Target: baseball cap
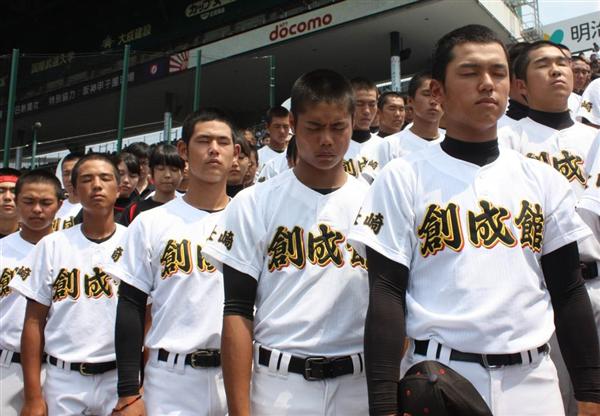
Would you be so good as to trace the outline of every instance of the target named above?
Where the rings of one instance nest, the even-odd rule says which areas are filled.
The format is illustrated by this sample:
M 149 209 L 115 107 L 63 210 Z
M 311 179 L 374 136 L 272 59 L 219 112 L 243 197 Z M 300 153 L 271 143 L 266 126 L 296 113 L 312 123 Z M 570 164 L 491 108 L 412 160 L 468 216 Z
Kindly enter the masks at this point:
M 398 389 L 399 415 L 406 416 L 492 416 L 492 412 L 474 386 L 465 378 L 449 367 L 437 361 L 422 361 L 411 367 L 400 381 Z
M 577 117 L 583 117 L 596 125 L 600 125 L 600 79 L 596 79 L 589 84 L 582 95 L 581 105 L 577 113 Z

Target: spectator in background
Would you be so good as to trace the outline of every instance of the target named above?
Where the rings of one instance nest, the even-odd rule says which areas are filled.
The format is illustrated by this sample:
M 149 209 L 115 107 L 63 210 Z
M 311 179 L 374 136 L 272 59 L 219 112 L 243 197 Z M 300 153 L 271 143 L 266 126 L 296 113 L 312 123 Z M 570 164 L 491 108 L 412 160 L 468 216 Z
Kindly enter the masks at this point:
M 151 196 L 143 200 L 135 201 L 124 210 L 119 221 L 120 224 L 128 226 L 139 213 L 160 206 L 176 197 L 175 192 L 180 185 L 185 167 L 185 162 L 179 155 L 175 146 L 168 144 L 160 144 L 154 148 L 149 161 L 149 165 L 151 176 L 155 189 Z
M 240 151 L 237 157 L 233 159 L 233 162 L 228 174 L 226 192 L 229 197 L 233 198 L 240 191 L 244 188 L 244 184 L 250 161 L 251 148 L 248 142 L 237 134 L 234 134 L 234 143 L 239 145 Z
M 591 80 L 593 80 L 599 77 L 600 77 L 600 62 L 598 59 L 597 54 L 594 53 L 590 55 L 591 78 Z
M 248 169 L 244 178 L 244 186 L 247 187 L 253 185 L 257 174 L 258 164 L 258 149 L 254 146 L 250 146 L 250 153 L 249 160 Z M 289 148 L 289 143 L 288 146 Z
M 184 195 L 187 191 L 189 182 L 189 166 L 187 161 L 184 161 L 184 167 L 183 171 L 182 178 L 179 185 L 176 190 L 176 196 L 180 197 Z
M 20 174 L 18 170 L 11 168 L 0 168 L 0 196 L 1 200 L 0 209 L 0 239 L 18 230 L 18 217 L 16 207 L 15 186 Z
M 405 100 L 408 103 L 405 107 L 405 113 L 404 124 L 402 128 L 403 130 L 413 122 L 414 113 L 414 110 L 412 106 L 409 102 Z
M 283 153 L 287 146 L 288 136 L 290 131 L 289 116 L 289 111 L 285 108 L 281 106 L 269 108 L 266 117 L 266 125 L 270 139 L 267 143 L 265 137 L 262 144 L 268 144 L 258 151 L 260 163 L 261 166 L 271 159 Z
M 62 183 L 66 191 L 67 199 L 63 200 L 63 202 L 55 217 L 53 224 L 53 230 L 58 230 L 70 228 L 76 224 L 75 219 L 77 215 L 82 208 L 78 198 L 73 191 L 73 186 L 71 180 L 71 173 L 74 166 L 84 155 L 81 153 L 73 152 L 68 154 L 63 158 L 61 166 Z
M 127 206 L 128 206 L 133 202 L 139 200 L 139 195 L 135 192 L 139 179 L 141 170 L 138 160 L 135 155 L 127 152 L 122 152 L 117 157 L 115 163 L 117 166 L 120 178 L 118 188 L 119 194 L 114 206 L 115 216 L 115 221 L 119 223 L 121 215 Z
M 591 79 L 591 66 L 588 60 L 584 56 L 581 55 L 572 57 L 571 66 L 573 71 L 574 79 L 574 83 L 573 92 L 581 96 L 589 83 Z
M 138 182 L 135 191 L 139 198 L 140 199 L 145 199 L 154 191 L 154 187 L 150 182 L 150 177 L 149 160 L 152 150 L 150 146 L 143 142 L 136 142 L 129 145 L 125 150 L 125 152 L 133 154 L 137 158 L 140 168 L 140 173 Z
M 405 114 L 405 102 L 403 97 L 398 93 L 393 91 L 389 91 L 382 94 L 379 98 L 377 104 L 377 112 L 379 120 L 379 130 L 376 134 L 382 138 L 401 131 L 404 122 Z
M 248 128 L 243 131 L 243 137 L 251 146 L 255 146 L 257 145 L 257 141 L 256 137 L 251 129 Z

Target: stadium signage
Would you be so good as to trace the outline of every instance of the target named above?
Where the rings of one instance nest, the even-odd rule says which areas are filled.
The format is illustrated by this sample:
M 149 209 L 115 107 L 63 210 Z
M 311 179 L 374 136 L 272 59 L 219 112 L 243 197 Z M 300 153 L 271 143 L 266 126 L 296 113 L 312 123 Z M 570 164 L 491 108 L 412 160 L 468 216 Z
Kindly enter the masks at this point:
M 320 29 L 331 24 L 333 20 L 332 14 L 328 13 L 321 16 L 318 16 L 295 23 L 289 24 L 288 20 L 276 24 L 274 29 L 270 32 L 269 37 L 270 41 L 273 42 L 277 40 L 282 40 L 288 37 Z

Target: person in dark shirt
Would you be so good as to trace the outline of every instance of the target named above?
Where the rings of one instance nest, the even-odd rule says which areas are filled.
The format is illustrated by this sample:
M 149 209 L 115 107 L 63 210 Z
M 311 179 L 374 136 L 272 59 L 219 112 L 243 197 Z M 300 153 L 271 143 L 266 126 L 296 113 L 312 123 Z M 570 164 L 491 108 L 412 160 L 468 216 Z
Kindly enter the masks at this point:
M 122 152 L 116 158 L 115 163 L 118 168 L 120 177 L 119 184 L 119 195 L 114 207 L 116 221 L 120 222 L 121 215 L 125 208 L 135 201 L 139 200 L 139 195 L 135 193 L 136 186 L 139 180 L 140 172 L 140 167 L 139 162 L 136 156 L 130 153 Z
M 149 162 L 151 178 L 154 186 L 154 192 L 147 199 L 136 201 L 129 205 L 123 212 L 119 221 L 123 225 L 128 226 L 139 213 L 160 206 L 176 197 L 176 191 L 182 179 L 185 166 L 185 162 L 179 155 L 175 146 L 168 144 L 161 144 L 156 146 L 151 155 Z

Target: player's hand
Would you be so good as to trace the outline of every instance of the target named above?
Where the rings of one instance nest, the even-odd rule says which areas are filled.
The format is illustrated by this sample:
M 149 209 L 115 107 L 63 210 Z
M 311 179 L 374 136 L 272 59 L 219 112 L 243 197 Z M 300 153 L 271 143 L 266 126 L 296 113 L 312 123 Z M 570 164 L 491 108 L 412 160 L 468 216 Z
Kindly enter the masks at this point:
M 39 399 L 31 400 L 26 400 L 21 411 L 20 416 L 47 416 L 48 412 L 47 410 L 47 406 L 43 398 L 40 397 Z
M 141 396 L 127 396 L 119 398 L 119 399 L 114 409 L 113 408 L 112 416 L 145 416 L 146 414 L 144 402 Z
M 578 416 L 600 416 L 600 403 L 588 402 L 577 402 L 578 410 Z

